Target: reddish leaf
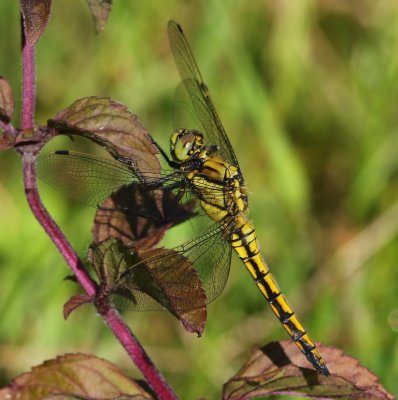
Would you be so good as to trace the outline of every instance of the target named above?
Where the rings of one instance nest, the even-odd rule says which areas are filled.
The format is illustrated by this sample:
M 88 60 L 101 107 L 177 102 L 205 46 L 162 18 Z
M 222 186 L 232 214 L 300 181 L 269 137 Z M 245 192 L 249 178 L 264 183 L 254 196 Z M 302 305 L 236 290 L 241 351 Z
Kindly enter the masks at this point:
M 0 151 L 8 150 L 8 149 L 12 148 L 15 144 L 15 137 L 10 135 L 6 132 L 3 132 L 5 133 L 1 136 L 0 137 Z M 1 122 L 0 124 L 0 129 L 1 127 Z
M 64 317 L 66 320 L 72 312 L 79 307 L 84 304 L 92 302 L 91 298 L 85 294 L 79 294 L 71 297 L 64 305 L 63 311 Z
M 96 32 L 99 33 L 103 30 L 107 21 L 111 8 L 112 4 L 112 0 L 86 0 L 94 19 L 96 27 Z
M 133 167 L 138 174 L 142 171 L 150 171 L 150 180 L 155 180 L 161 176 L 161 169 L 159 159 L 157 158 L 158 150 L 148 132 L 139 121 L 137 116 L 133 114 L 123 105 L 104 97 L 87 97 L 76 101 L 66 109 L 58 113 L 55 118 L 48 121 L 48 126 L 59 133 L 80 135 L 101 145 L 115 158 Z M 161 191 L 156 199 L 158 207 L 161 213 Z
M 48 125 L 60 133 L 80 135 L 89 139 L 105 147 L 115 158 L 123 160 L 132 164 L 139 169 L 145 170 L 158 171 L 160 176 L 160 164 L 156 155 L 158 151 L 147 131 L 138 120 L 137 116 L 133 114 L 123 105 L 104 97 L 87 97 L 76 101 L 66 109 L 58 113 L 55 118 L 48 121 Z
M 173 226 L 186 220 L 194 215 L 192 210 L 193 204 L 180 205 L 174 194 L 169 192 L 164 192 L 160 204 L 163 216 L 160 213 L 157 201 L 154 199 L 153 194 L 147 191 L 143 185 L 133 184 L 127 187 L 123 187 L 104 202 L 96 214 L 93 229 L 94 241 L 98 243 L 112 237 L 122 240 L 126 247 L 140 249 L 147 248 L 153 248 L 163 237 L 166 231 Z M 147 218 L 137 216 L 137 214 L 146 216 Z M 110 212 L 105 210 L 114 210 L 118 212 Z M 131 210 L 134 210 L 136 214 L 133 214 Z
M 44 31 L 46 27 L 50 17 L 51 11 L 52 0 L 20 0 L 23 19 L 25 36 L 27 41 L 31 46 L 35 45 Z
M 67 354 L 45 362 L 41 365 L 33 368 L 30 372 L 21 375 L 14 379 L 8 387 L 0 391 L 0 399 L 49 399 L 53 398 L 60 399 L 120 399 L 153 399 L 153 397 L 145 391 L 133 380 L 127 376 L 114 365 L 102 359 L 90 355 L 78 354 Z
M 120 309 L 137 310 L 153 310 L 165 308 L 180 320 L 186 330 L 202 335 L 207 316 L 206 297 L 202 284 L 196 270 L 188 259 L 173 250 L 157 249 L 148 251 L 134 252 L 125 246 L 117 239 L 111 238 L 99 244 L 91 246 L 89 253 L 89 260 L 99 277 L 102 297 L 110 295 L 115 306 Z
M 152 297 L 181 321 L 186 330 L 193 333 L 196 332 L 200 336 L 202 335 L 207 317 L 206 296 L 202 283 L 192 263 L 188 258 L 172 249 L 158 249 L 139 251 L 138 255 L 141 262 L 138 266 L 132 269 L 132 275 L 128 274 L 119 287 L 134 290 L 144 291 Z M 134 280 L 129 279 L 133 276 Z M 150 279 L 146 279 L 149 275 Z
M 294 343 L 290 340 L 278 342 L 273 342 L 260 349 L 255 350 L 239 372 L 224 385 L 224 399 L 248 399 L 263 396 L 280 395 L 303 396 L 321 399 L 332 399 L 336 398 L 353 399 L 393 399 L 392 395 L 387 392 L 378 382 L 378 378 L 367 369 L 360 366 L 358 360 L 344 355 L 341 350 L 321 345 L 317 345 L 331 373 L 329 377 L 322 376 L 308 367 L 308 363 Z
M 12 115 L 14 111 L 14 100 L 11 88 L 7 80 L 0 76 L 0 120 L 7 123 L 10 122 Z

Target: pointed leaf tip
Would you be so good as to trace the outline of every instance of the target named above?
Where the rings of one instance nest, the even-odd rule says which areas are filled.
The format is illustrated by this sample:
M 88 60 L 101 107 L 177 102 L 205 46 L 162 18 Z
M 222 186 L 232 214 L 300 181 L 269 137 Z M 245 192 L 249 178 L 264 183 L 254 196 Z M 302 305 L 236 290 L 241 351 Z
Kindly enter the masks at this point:
M 63 311 L 64 319 L 66 320 L 72 312 L 82 305 L 88 303 L 92 301 L 90 297 L 84 294 L 79 294 L 71 297 L 64 305 Z
M 238 373 L 224 385 L 224 399 L 233 400 L 240 400 L 277 395 L 304 396 L 321 399 L 347 398 L 354 399 L 391 399 L 395 398 L 379 384 L 377 377 L 367 369 L 359 365 L 359 361 L 351 357 L 344 355 L 340 349 L 318 345 L 318 348 L 330 370 L 331 376 L 327 377 L 320 375 L 309 366 L 307 361 L 294 343 L 290 340 L 278 342 L 272 342 L 260 349 L 254 351 Z
M 94 19 L 97 34 L 100 33 L 104 28 L 110 13 L 112 4 L 112 0 L 86 0 L 89 8 Z
M 32 46 L 35 45 L 44 31 L 48 23 L 50 17 L 51 11 L 52 0 L 21 0 L 21 9 L 23 20 L 24 31 L 27 42 Z

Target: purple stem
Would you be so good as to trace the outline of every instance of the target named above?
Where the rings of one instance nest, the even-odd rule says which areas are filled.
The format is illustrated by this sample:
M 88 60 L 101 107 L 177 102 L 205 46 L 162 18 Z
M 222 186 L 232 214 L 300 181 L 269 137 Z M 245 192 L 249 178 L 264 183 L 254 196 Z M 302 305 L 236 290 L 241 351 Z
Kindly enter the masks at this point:
M 48 235 L 54 243 L 72 270 L 78 281 L 90 297 L 94 296 L 96 292 L 96 286 L 87 273 L 83 264 L 64 235 L 48 213 L 41 201 L 37 189 L 36 177 L 33 170 L 33 162 L 34 157 L 30 154 L 26 152 L 23 159 L 23 164 L 25 191 L 27 199 L 33 213 Z M 129 355 L 159 399 L 170 400 L 176 400 L 177 397 L 167 383 L 162 375 L 156 368 L 135 336 L 121 318 L 117 311 L 105 304 L 96 308 L 106 323 Z
M 34 124 L 35 103 L 36 97 L 35 76 L 35 46 L 31 46 L 24 37 L 22 52 L 22 76 L 23 80 L 22 87 L 22 94 L 21 127 L 23 129 L 33 128 Z M 22 31 L 24 30 L 22 25 Z
M 32 212 L 60 252 L 71 269 L 88 296 L 93 297 L 96 293 L 96 288 L 95 284 L 87 273 L 82 262 L 75 252 L 71 245 L 61 231 L 58 226 L 49 214 L 42 203 L 38 193 L 36 176 L 33 170 L 33 165 L 34 157 L 29 153 L 25 153 L 23 157 L 23 163 L 24 185 L 27 199 Z
M 122 319 L 115 309 L 109 307 L 101 312 L 101 314 L 104 319 L 133 361 L 138 367 L 148 383 L 156 394 L 159 399 L 170 400 L 177 400 L 178 398 L 159 371 L 156 368 L 146 353 L 142 346 Z
M 58 226 L 47 211 L 42 203 L 38 192 L 36 176 L 34 172 L 34 164 L 35 154 L 27 151 L 23 153 L 23 169 L 25 193 L 32 212 L 56 246 L 73 272 L 76 278 L 83 288 L 88 296 L 94 297 L 96 293 L 96 285 L 87 273 L 82 262 Z M 115 310 L 105 304 L 96 308 L 100 314 L 129 355 L 159 399 L 170 400 L 176 400 L 177 397 L 167 383 L 162 375 L 156 368 L 137 339 Z M 21 113 L 21 129 L 30 129 L 34 127 L 35 95 L 35 48 L 23 40 L 22 58 L 23 70 L 22 108 Z M 25 40 L 23 25 L 22 34 Z
M 83 264 L 74 251 L 72 247 L 51 217 L 43 205 L 38 194 L 36 177 L 33 170 L 33 163 L 34 157 L 32 153 L 26 152 L 23 155 L 23 164 L 24 184 L 26 196 L 33 213 L 61 253 L 88 295 L 93 296 L 96 292 L 95 284 L 87 274 Z M 34 118 L 36 94 L 35 87 L 35 46 L 28 43 L 25 36 L 23 22 L 21 27 L 23 40 L 22 41 L 22 81 L 23 79 L 22 94 L 21 127 L 23 130 L 33 129 L 34 125 Z

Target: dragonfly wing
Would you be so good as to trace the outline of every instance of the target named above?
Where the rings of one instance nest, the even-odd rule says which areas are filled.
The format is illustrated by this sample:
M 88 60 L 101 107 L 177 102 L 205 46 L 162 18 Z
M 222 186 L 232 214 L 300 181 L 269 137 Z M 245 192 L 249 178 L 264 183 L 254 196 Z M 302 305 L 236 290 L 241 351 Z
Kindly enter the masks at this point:
M 231 245 L 225 240 L 222 229 L 218 228 L 213 231 L 208 231 L 205 235 L 200 238 L 201 244 L 190 253 L 190 258 L 195 259 L 196 267 L 203 283 L 207 297 L 208 304 L 209 303 L 218 297 L 226 285 L 229 273 L 231 261 Z
M 176 64 L 180 74 L 183 83 L 190 99 L 191 104 L 199 120 L 204 128 L 204 133 L 208 139 L 208 145 L 219 145 L 221 156 L 238 167 L 238 161 L 231 144 L 216 111 L 207 87 L 204 82 L 194 57 L 187 41 L 180 26 L 174 21 L 170 21 L 168 25 L 168 31 L 170 44 Z M 191 129 L 190 125 L 183 128 Z
M 141 199 L 146 192 L 146 205 L 150 197 L 157 205 L 160 210 L 164 191 L 171 187 L 178 187 L 179 183 L 183 182 L 184 177 L 174 170 L 169 171 L 151 170 L 138 170 L 128 165 L 115 160 L 102 158 L 87 154 L 75 152 L 63 151 L 40 156 L 35 162 L 36 174 L 41 180 L 76 199 L 94 207 L 99 208 L 109 196 L 129 187 L 133 185 L 141 187 Z M 125 197 L 124 204 L 131 204 L 136 206 L 138 199 Z M 124 195 L 128 196 L 129 190 L 124 190 Z M 157 184 L 162 178 L 165 184 Z M 131 196 L 135 193 L 132 189 Z
M 126 186 L 139 180 L 133 169 L 117 161 L 100 158 L 88 154 L 73 152 L 58 152 L 39 156 L 35 162 L 36 174 L 41 180 L 59 190 L 68 194 L 74 198 L 90 205 L 97 208 L 111 193 L 115 192 L 121 187 Z
M 173 312 L 188 312 L 200 308 L 214 300 L 222 291 L 228 278 L 231 254 L 231 246 L 223 239 L 222 230 L 217 223 L 195 238 L 173 249 L 156 249 L 141 253 L 139 262 L 131 266 L 124 272 L 117 290 L 119 299 L 116 303 L 117 308 L 139 310 L 147 310 L 165 308 Z
M 203 133 L 208 131 L 208 130 L 203 123 L 206 120 L 203 118 L 198 118 L 197 114 L 193 107 L 190 96 L 184 84 L 180 83 L 177 87 L 174 93 L 173 115 L 173 119 L 174 125 L 176 130 L 185 128 L 189 127 L 189 129 L 197 130 Z

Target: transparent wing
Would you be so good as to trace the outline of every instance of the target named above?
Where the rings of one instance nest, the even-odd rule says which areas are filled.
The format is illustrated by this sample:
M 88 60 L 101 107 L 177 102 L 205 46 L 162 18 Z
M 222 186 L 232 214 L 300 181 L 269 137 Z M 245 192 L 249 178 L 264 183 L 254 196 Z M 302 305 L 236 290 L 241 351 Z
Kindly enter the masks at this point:
M 173 249 L 155 249 L 146 253 L 142 261 L 128 268 L 124 273 L 114 295 L 114 302 L 117 308 L 135 310 L 155 310 L 165 308 L 173 312 L 188 312 L 200 308 L 203 303 L 207 304 L 214 300 L 222 291 L 225 286 L 229 272 L 231 253 L 231 247 L 223 237 L 222 230 L 219 224 L 214 224 L 209 228 L 205 229 L 199 236 Z M 205 294 L 205 299 L 200 298 L 201 289 Z M 196 286 L 200 281 L 200 287 Z
M 35 162 L 36 174 L 39 178 L 48 184 L 76 199 L 97 208 L 112 194 L 125 187 L 135 184 L 139 185 L 156 198 L 162 198 L 162 187 L 176 187 L 183 182 L 184 177 L 175 170 L 162 171 L 156 170 L 141 171 L 115 160 L 106 159 L 83 153 L 64 151 L 39 156 Z
M 130 209 L 130 214 L 143 214 L 150 218 L 159 218 L 159 214 L 149 210 L 148 204 L 150 200 L 155 202 L 160 208 L 165 191 L 173 193 L 176 202 L 181 204 L 196 203 L 203 190 L 212 192 L 208 198 L 222 198 L 225 194 L 224 189 L 203 179 L 203 184 L 192 192 L 190 187 L 186 186 L 183 173 L 176 170 L 141 170 L 137 171 L 133 168 L 116 160 L 106 159 L 83 153 L 63 151 L 40 156 L 35 162 L 36 175 L 46 183 L 74 198 L 99 209 L 103 203 L 110 195 L 134 185 L 139 185 L 141 192 L 146 193 L 142 201 L 141 213 L 137 209 L 137 198 L 134 191 L 124 190 L 123 210 L 128 212 L 129 204 L 134 205 L 134 209 Z M 206 215 L 198 204 L 195 209 L 196 215 Z M 169 206 L 169 217 L 173 207 Z M 131 193 L 131 199 L 127 196 Z
M 152 249 L 145 253 L 144 262 L 132 265 L 122 278 L 121 284 L 116 289 L 113 297 L 117 307 L 121 309 L 146 310 L 166 308 L 173 312 L 185 312 L 193 310 L 215 299 L 222 291 L 228 276 L 231 253 L 231 247 L 223 238 L 221 225 L 214 223 L 206 214 L 206 217 L 196 218 L 197 222 L 191 224 L 192 230 L 188 237 L 194 238 L 173 249 Z M 125 189 L 136 188 L 132 192 L 145 191 L 150 183 L 159 182 L 159 171 L 140 171 L 139 176 L 133 168 L 114 160 L 100 158 L 88 154 L 68 152 L 65 151 L 41 156 L 36 161 L 36 173 L 45 182 L 81 201 L 99 208 L 112 192 L 124 195 Z M 187 204 L 197 199 L 198 194 L 179 186 L 182 176 L 174 171 L 163 171 L 164 183 L 150 191 L 155 197 L 169 185 L 171 191 L 183 193 L 174 196 L 177 200 Z M 223 192 L 212 184 L 204 182 L 201 189 L 211 190 L 213 196 L 222 196 Z M 123 195 L 123 212 L 129 207 L 129 200 Z M 143 209 L 148 212 L 148 200 L 144 199 Z M 203 210 L 196 203 L 196 210 L 204 215 Z M 105 210 L 118 216 L 118 210 Z M 203 291 L 205 298 L 196 295 Z M 137 209 L 133 208 L 132 214 L 137 213 Z M 195 282 L 200 285 L 194 289 Z M 137 198 L 134 194 L 135 207 Z M 170 205 L 170 209 L 178 208 Z M 169 304 L 171 298 L 174 304 Z M 154 212 L 149 218 L 154 217 Z
M 219 118 L 209 94 L 208 88 L 204 83 L 196 62 L 181 28 L 175 21 L 170 21 L 168 25 L 168 32 L 171 49 L 184 86 L 187 92 L 193 109 L 200 124 L 203 129 L 199 129 L 207 136 L 207 144 L 212 145 L 214 144 L 220 146 L 220 155 L 226 160 L 234 165 L 238 166 L 238 162 L 230 142 Z M 195 129 L 194 127 L 186 126 L 180 126 L 179 128 Z
M 122 279 L 122 285 L 118 286 L 114 296 L 117 307 L 125 309 L 146 310 L 164 308 L 174 311 L 187 311 L 195 309 L 204 303 L 193 295 L 192 284 L 198 281 L 205 294 L 205 303 L 208 303 L 218 296 L 224 287 L 228 276 L 231 253 L 230 244 L 224 239 L 222 227 L 216 223 L 203 211 L 198 202 L 203 192 L 207 191 L 206 200 L 210 202 L 214 195 L 214 202 L 219 204 L 219 197 L 224 198 L 226 189 L 204 179 L 200 187 L 191 188 L 187 185 L 182 172 L 173 170 L 159 171 L 137 171 L 132 167 L 114 160 L 104 159 L 87 154 L 70 152 L 59 152 L 38 157 L 35 163 L 36 173 L 40 179 L 75 198 L 102 210 L 102 206 L 111 194 L 123 195 L 122 207 L 124 212 L 131 207 L 131 215 L 140 214 L 143 209 L 148 219 L 166 217 L 149 210 L 148 199 L 140 192 L 148 193 L 154 201 L 158 199 L 164 204 L 166 190 L 173 194 L 173 201 L 179 202 L 166 207 L 171 221 L 179 217 L 178 203 L 188 204 L 194 202 L 193 216 L 189 221 L 193 220 L 191 233 L 188 237 L 193 238 L 182 245 L 171 249 L 155 249 L 145 252 L 144 261 L 131 266 Z M 120 209 L 105 209 L 106 212 L 119 214 Z M 123 193 L 132 193 L 131 202 Z M 137 198 L 142 200 L 142 206 L 137 205 Z M 168 304 L 170 297 L 175 301 L 173 305 Z M 203 218 L 195 218 L 200 213 Z M 140 196 L 136 195 L 138 189 Z
M 112 193 L 121 187 L 126 186 L 139 180 L 133 169 L 116 161 L 99 158 L 88 154 L 69 152 L 58 152 L 39 156 L 35 162 L 36 174 L 41 180 L 59 190 L 66 193 L 76 199 L 97 208 Z

